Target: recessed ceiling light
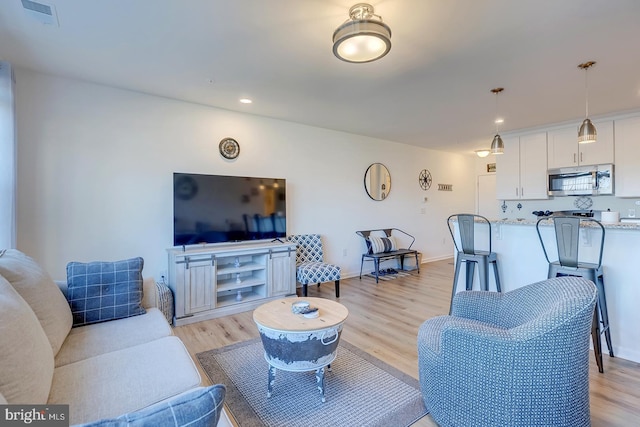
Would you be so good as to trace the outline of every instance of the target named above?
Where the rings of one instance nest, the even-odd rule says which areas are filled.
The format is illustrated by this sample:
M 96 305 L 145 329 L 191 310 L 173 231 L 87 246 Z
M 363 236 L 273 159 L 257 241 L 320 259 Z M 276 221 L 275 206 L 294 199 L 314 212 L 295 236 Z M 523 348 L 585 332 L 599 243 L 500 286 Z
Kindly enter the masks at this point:
M 240 101 L 240 103 L 247 104 L 251 104 L 252 102 L 252 100 L 247 98 L 242 98 L 238 101 Z
M 498 118 L 495 120 L 495 124 L 500 124 L 504 123 L 504 119 L 500 118 Z

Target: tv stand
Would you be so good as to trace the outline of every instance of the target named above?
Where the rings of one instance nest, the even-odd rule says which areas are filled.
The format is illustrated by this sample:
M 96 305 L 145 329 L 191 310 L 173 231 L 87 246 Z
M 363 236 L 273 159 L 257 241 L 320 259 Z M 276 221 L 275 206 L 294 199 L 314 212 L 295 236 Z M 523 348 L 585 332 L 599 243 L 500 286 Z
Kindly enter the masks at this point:
M 273 241 L 255 241 L 188 247 L 182 246 L 168 249 L 169 263 L 168 285 L 173 290 L 175 305 L 174 325 L 177 326 L 251 310 L 267 301 L 296 293 L 296 244 Z

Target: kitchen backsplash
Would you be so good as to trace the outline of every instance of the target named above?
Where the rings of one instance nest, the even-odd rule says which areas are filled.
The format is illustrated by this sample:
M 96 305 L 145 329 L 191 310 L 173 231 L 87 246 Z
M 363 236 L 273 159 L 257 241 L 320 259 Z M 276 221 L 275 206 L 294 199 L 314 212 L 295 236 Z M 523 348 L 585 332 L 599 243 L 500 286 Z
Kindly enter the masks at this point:
M 620 213 L 620 218 L 635 217 L 640 217 L 640 199 L 635 199 L 617 198 L 613 196 L 598 196 L 594 197 L 584 196 L 569 196 L 563 197 L 550 198 L 547 200 L 517 200 L 497 201 L 498 206 L 499 218 L 515 219 L 520 218 L 531 219 L 535 219 L 536 215 L 532 214 L 533 211 L 552 211 L 583 210 L 606 211 L 609 209 Z

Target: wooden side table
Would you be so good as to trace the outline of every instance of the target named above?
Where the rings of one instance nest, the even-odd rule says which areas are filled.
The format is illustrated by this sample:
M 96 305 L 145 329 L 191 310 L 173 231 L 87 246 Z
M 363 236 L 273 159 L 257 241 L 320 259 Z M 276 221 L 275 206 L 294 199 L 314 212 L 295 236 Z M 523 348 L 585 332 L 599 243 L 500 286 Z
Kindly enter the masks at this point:
M 276 369 L 299 372 L 316 370 L 316 382 L 323 402 L 325 402 L 324 385 L 324 376 L 325 370 L 336 357 L 338 344 L 344 322 L 348 315 L 348 309 L 341 304 L 331 300 L 319 298 L 286 298 L 273 301 L 262 305 L 254 311 L 253 318 L 259 330 L 265 352 L 265 358 L 269 365 L 267 397 L 271 396 L 275 378 Z M 318 307 L 318 318 L 307 318 L 300 314 L 294 314 L 291 309 L 293 302 L 307 301 L 312 307 Z

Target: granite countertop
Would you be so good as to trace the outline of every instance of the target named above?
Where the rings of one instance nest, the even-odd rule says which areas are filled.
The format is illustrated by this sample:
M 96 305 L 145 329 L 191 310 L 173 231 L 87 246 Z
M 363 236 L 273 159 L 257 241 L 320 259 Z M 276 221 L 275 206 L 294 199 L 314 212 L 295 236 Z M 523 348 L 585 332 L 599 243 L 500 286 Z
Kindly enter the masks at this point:
M 535 226 L 539 219 L 528 219 L 524 218 L 520 219 L 510 219 L 504 218 L 502 219 L 494 219 L 489 221 L 493 224 L 518 225 L 531 225 Z M 636 230 L 640 230 L 640 223 L 634 222 L 619 222 L 615 223 L 601 223 L 605 229 L 617 229 Z M 551 220 L 542 221 L 541 225 L 551 225 Z M 589 226 L 596 227 L 596 225 L 586 223 L 585 226 Z

